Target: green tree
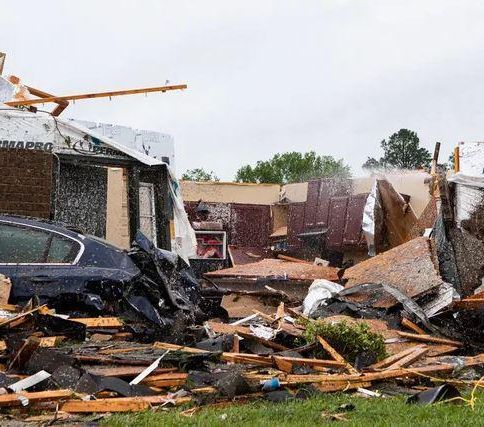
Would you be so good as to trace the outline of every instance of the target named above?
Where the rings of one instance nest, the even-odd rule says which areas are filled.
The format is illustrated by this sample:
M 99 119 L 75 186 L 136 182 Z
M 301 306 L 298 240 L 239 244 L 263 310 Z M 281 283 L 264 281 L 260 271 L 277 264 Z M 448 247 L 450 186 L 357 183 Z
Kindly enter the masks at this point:
M 258 161 L 255 166 L 245 165 L 238 170 L 235 178 L 236 182 L 271 183 L 277 183 L 282 184 L 309 181 L 307 180 L 323 177 L 340 177 L 345 178 L 351 176 L 350 167 L 344 164 L 342 159 L 337 160 L 330 156 L 322 156 L 318 155 L 313 151 L 305 153 L 295 152 L 281 153 L 275 154 L 271 159 L 264 161 Z
M 423 167 L 429 167 L 432 157 L 430 152 L 425 148 L 420 146 L 420 142 L 416 132 L 406 129 L 401 129 L 389 137 L 388 140 L 383 140 L 380 145 L 385 155 L 378 160 L 369 157 L 366 162 L 361 166 L 364 168 L 387 167 L 394 167 L 404 169 L 417 169 Z
M 182 180 L 191 181 L 199 181 L 197 182 L 206 181 L 219 181 L 219 179 L 215 174 L 213 171 L 208 172 L 206 171 L 202 168 L 193 168 L 195 169 L 188 170 L 184 173 L 183 174 L 181 178 Z

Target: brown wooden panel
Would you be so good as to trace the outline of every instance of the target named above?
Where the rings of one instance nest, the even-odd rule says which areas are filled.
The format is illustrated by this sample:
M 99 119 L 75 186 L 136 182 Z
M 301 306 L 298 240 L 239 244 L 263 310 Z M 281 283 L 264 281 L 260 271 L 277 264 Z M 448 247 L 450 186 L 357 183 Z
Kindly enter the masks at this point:
M 363 212 L 367 197 L 367 194 L 359 194 L 350 197 L 348 203 L 347 211 L 346 216 L 346 221 L 343 238 L 343 245 L 357 245 L 361 242 L 362 228 L 362 222 Z
M 334 197 L 330 199 L 329 214 L 329 223 L 327 237 L 327 247 L 331 249 L 338 249 L 342 247 L 343 243 L 343 236 L 345 228 L 347 207 L 349 197 Z
M 310 228 L 314 228 L 316 225 L 316 216 L 318 208 L 318 204 L 320 184 L 320 180 L 313 180 L 308 182 L 308 187 L 306 205 L 305 210 L 304 225 L 306 229 Z
M 328 227 L 329 219 L 329 215 L 330 201 L 332 197 L 339 197 L 348 196 L 350 193 L 350 180 L 342 180 L 331 178 L 324 178 L 320 180 L 320 186 L 318 198 L 318 204 L 316 216 L 316 226 L 319 228 L 324 228 Z
M 318 205 L 316 217 L 316 222 L 317 226 L 323 227 L 327 227 L 328 223 L 329 207 L 331 195 L 331 180 L 327 179 L 321 180 L 319 195 L 318 200 Z
M 259 247 L 267 245 L 271 228 L 270 206 L 266 205 L 255 205 L 231 204 L 231 223 L 230 244 L 240 246 L 250 246 Z
M 289 205 L 288 222 L 288 242 L 289 246 L 293 247 L 297 247 L 301 245 L 301 240 L 296 236 L 304 231 L 304 219 L 305 203 L 294 203 Z

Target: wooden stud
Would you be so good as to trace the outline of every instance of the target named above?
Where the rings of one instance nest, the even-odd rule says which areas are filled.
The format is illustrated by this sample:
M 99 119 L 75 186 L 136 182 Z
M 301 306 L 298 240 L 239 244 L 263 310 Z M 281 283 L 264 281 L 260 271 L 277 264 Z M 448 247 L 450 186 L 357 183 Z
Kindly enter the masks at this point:
M 6 105 L 13 106 L 25 106 L 46 103 L 52 102 L 73 101 L 83 99 L 87 99 L 108 97 L 138 94 L 142 93 L 161 92 L 187 89 L 186 83 L 181 85 L 175 85 L 134 89 L 115 91 L 92 93 L 72 95 L 62 96 L 43 97 L 38 99 L 11 101 L 5 103 Z
M 417 325 L 408 319 L 406 318 L 402 318 L 401 324 L 411 330 L 418 334 L 423 335 L 427 335 L 426 331 L 425 331 Z
M 77 322 L 82 323 L 88 328 L 116 328 L 123 327 L 123 324 L 118 317 L 97 317 L 95 318 L 70 318 L 69 320 Z
M 412 340 L 418 341 L 438 343 L 441 344 L 445 344 L 460 347 L 464 344 L 462 342 L 450 340 L 451 339 L 440 338 L 429 335 L 407 333 L 405 332 L 397 331 L 397 334 L 403 337 L 408 338 Z
M 390 365 L 387 369 L 390 370 L 398 369 L 403 367 L 407 367 L 427 353 L 428 353 L 429 349 L 427 346 L 416 349 L 411 353 Z
M 70 390 L 62 389 L 64 390 L 53 390 L 38 392 L 27 392 L 8 394 L 4 395 L 0 395 L 0 407 L 11 406 L 22 406 L 21 400 L 19 398 L 23 397 L 29 400 L 29 403 L 43 402 L 48 401 L 53 401 L 69 397 L 74 393 Z
M 343 358 L 331 345 L 320 336 L 317 337 L 319 342 L 322 346 L 325 351 L 335 360 L 343 364 L 348 371 L 353 374 L 358 374 L 358 371 Z

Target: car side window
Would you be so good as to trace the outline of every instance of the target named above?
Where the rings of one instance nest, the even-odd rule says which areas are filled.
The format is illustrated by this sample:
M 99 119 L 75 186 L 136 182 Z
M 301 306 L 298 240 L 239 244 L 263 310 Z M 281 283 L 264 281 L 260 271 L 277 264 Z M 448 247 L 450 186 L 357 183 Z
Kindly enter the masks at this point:
M 51 232 L 26 226 L 5 224 L 0 222 L 0 263 L 25 263 L 29 264 L 50 263 L 72 263 L 76 258 L 82 246 L 76 241 Z
M 0 223 L 0 263 L 41 263 L 45 259 L 46 253 L 50 239 L 50 233 L 26 227 L 13 226 Z
M 54 235 L 51 242 L 47 259 L 47 263 L 72 263 L 75 259 L 80 249 L 80 245 L 76 242 L 70 239 L 64 238 L 60 236 Z

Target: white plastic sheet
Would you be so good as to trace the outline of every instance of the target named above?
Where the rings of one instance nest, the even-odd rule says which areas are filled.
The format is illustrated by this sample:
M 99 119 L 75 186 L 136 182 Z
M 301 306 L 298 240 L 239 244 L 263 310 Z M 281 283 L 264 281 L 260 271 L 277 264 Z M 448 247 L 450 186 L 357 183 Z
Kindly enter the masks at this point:
M 344 287 L 336 283 L 323 279 L 318 279 L 313 281 L 304 300 L 303 305 L 303 314 L 307 316 L 311 316 L 318 308 L 327 304 L 327 300 L 331 298 L 342 290 L 344 289 Z
M 197 242 L 195 232 L 190 223 L 186 212 L 181 194 L 181 190 L 180 185 L 172 170 L 168 166 L 169 176 L 169 184 L 170 194 L 173 205 L 175 235 L 173 240 L 172 238 L 172 251 L 176 252 L 181 257 L 189 264 L 189 258 L 196 256 Z
M 364 235 L 367 242 L 369 256 L 375 256 L 376 254 L 375 240 L 376 228 L 375 213 L 378 208 L 380 203 L 379 199 L 378 188 L 377 180 L 375 180 L 372 187 L 370 194 L 368 195 L 366 203 L 364 207 L 362 223 L 362 230 Z

